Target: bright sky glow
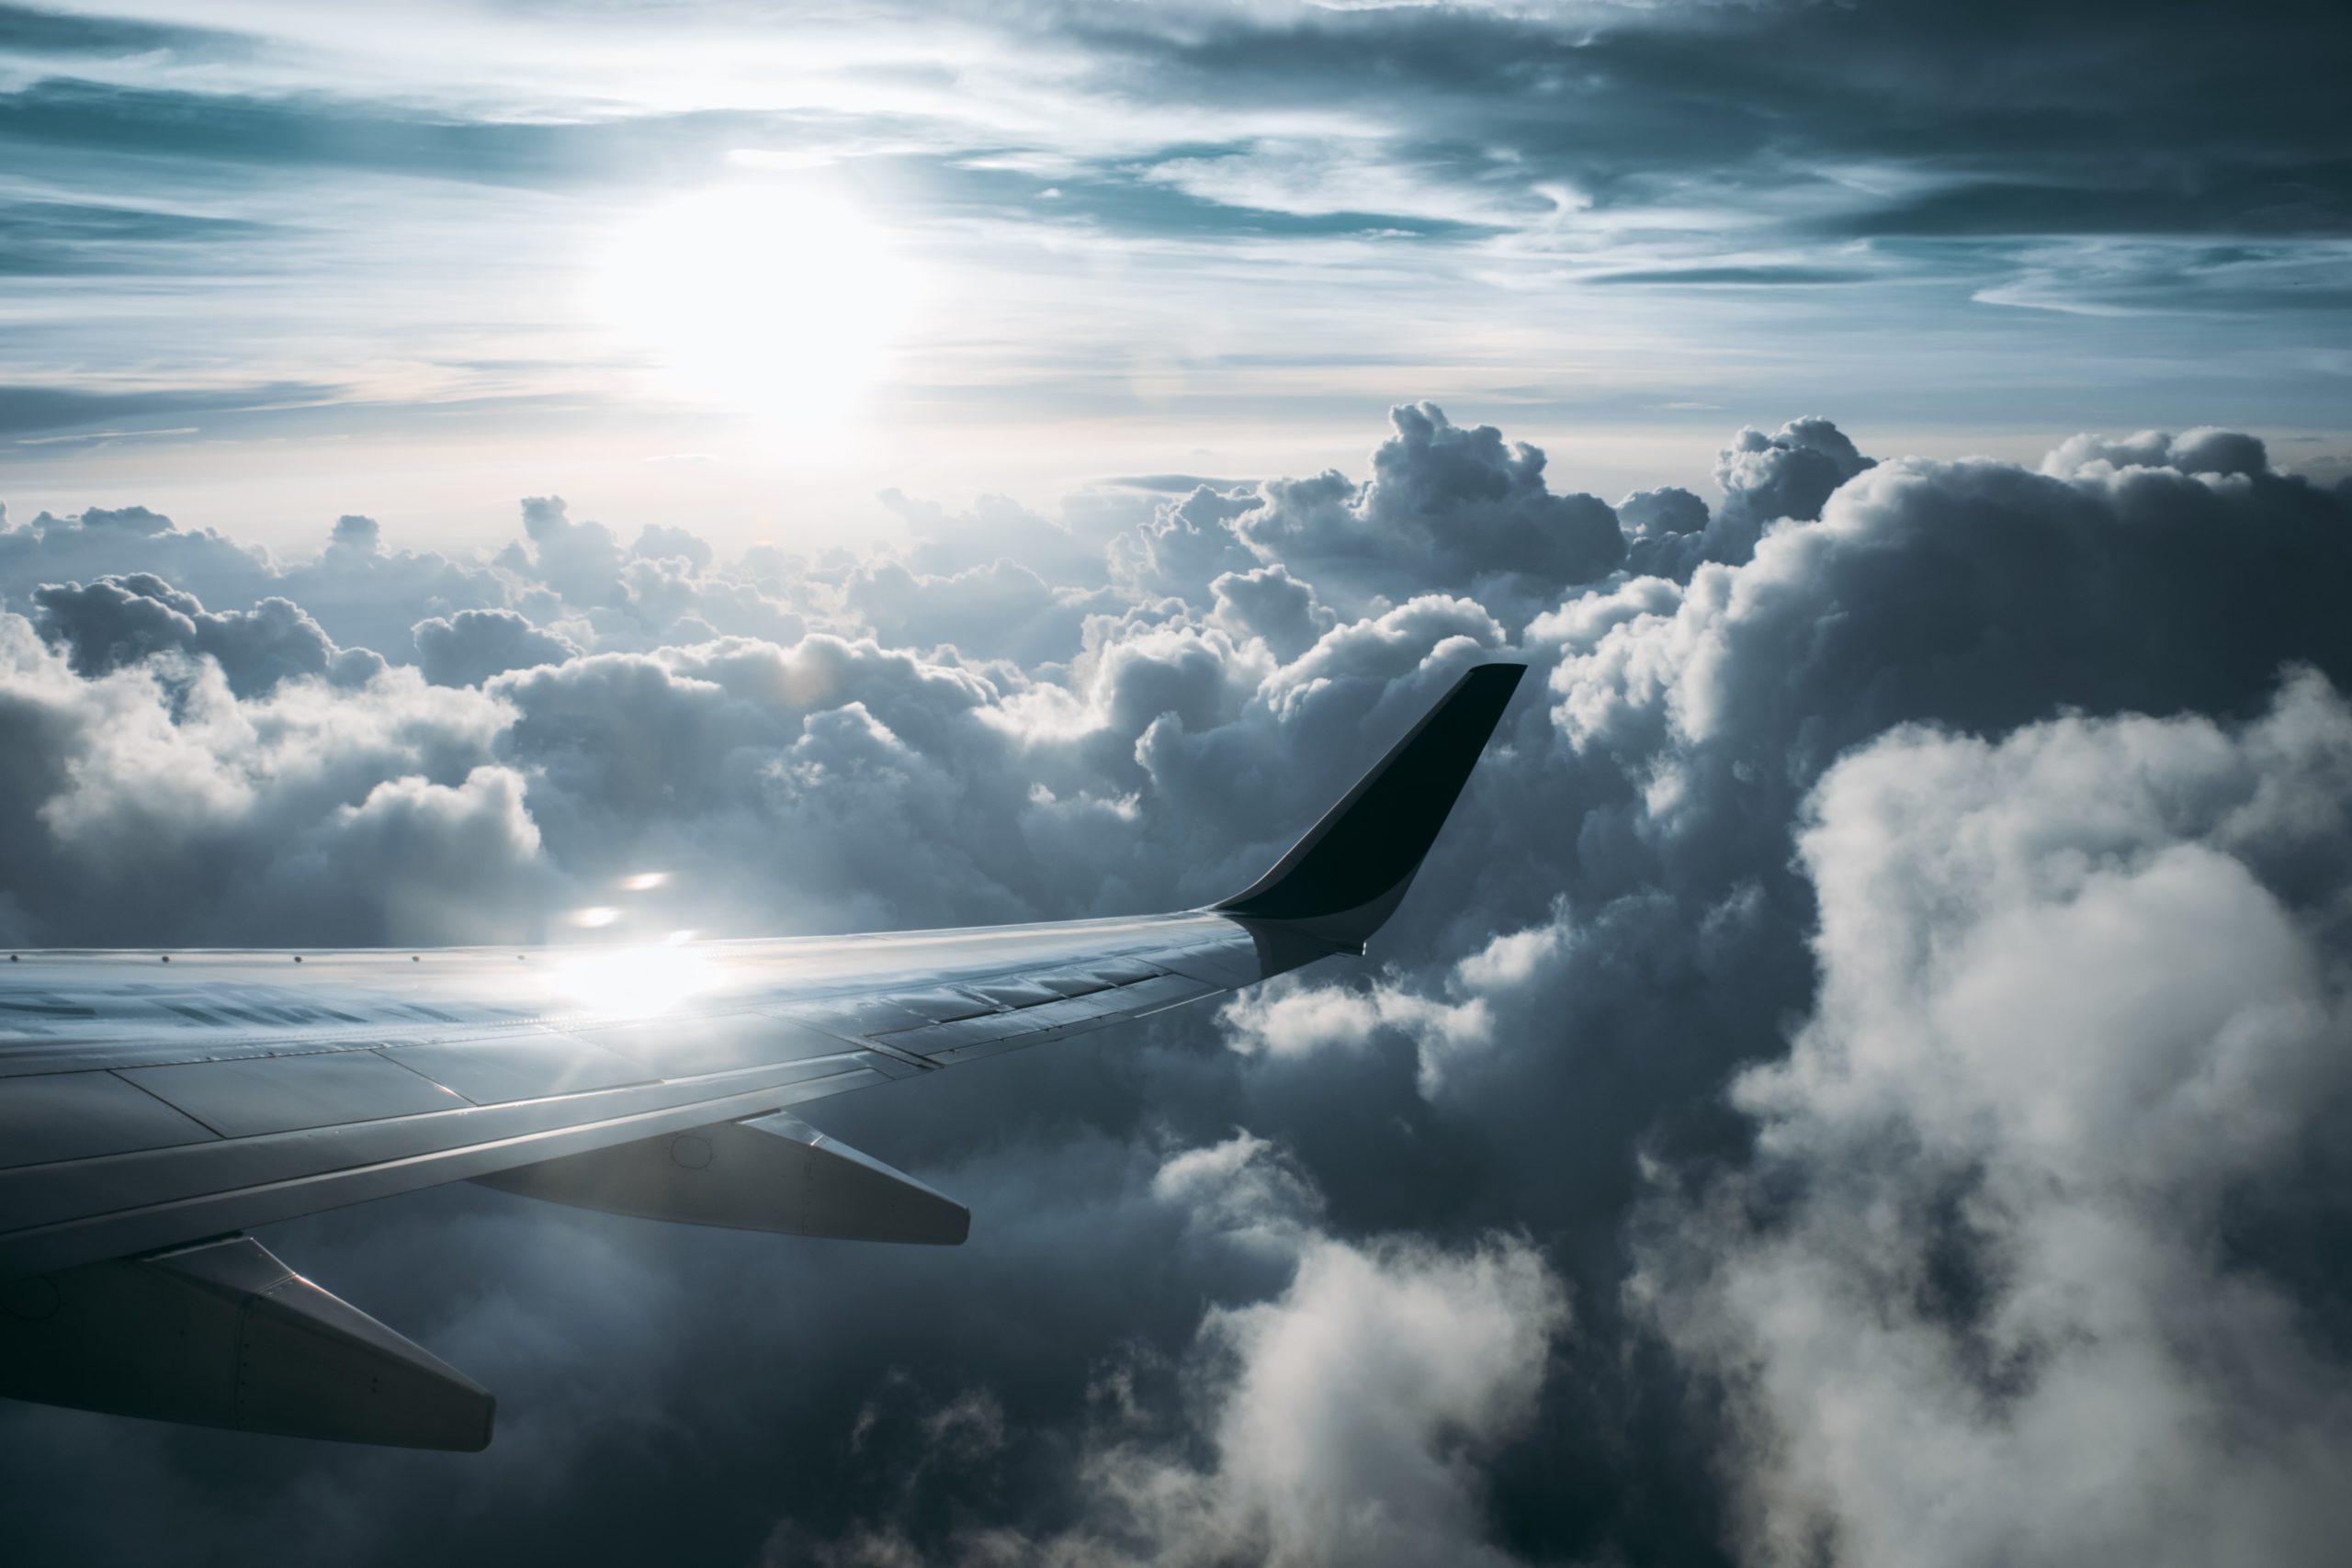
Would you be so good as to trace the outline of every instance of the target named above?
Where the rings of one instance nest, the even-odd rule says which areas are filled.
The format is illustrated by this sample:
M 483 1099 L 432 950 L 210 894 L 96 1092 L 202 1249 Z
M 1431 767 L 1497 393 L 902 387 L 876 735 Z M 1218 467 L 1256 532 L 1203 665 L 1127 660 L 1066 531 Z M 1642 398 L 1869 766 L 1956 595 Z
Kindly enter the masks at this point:
M 626 335 L 653 354 L 664 389 L 682 400 L 752 413 L 769 423 L 772 438 L 790 439 L 847 423 L 878 374 L 912 307 L 916 278 L 860 211 L 834 197 L 789 186 L 744 185 L 713 188 L 653 207 L 629 225 L 595 281 L 596 304 Z
M 291 547 L 348 510 L 380 515 L 401 542 L 445 547 L 503 536 L 516 497 L 550 489 L 619 527 L 688 521 L 718 541 L 862 542 L 886 488 L 956 507 L 995 491 L 1041 508 L 1116 476 L 1179 471 L 1252 478 L 1356 463 L 1388 405 L 1422 397 L 1545 446 L 1566 485 L 1609 495 L 1663 478 L 1699 487 L 1727 430 L 1814 412 L 1845 419 L 1879 449 L 2027 457 L 2065 432 L 2220 421 L 2267 433 L 2283 462 L 2343 468 L 2352 412 L 2352 254 L 2341 165 L 2341 85 L 2318 58 L 2244 21 L 2223 40 L 2170 16 L 2110 70 L 2071 71 L 2112 41 L 2066 9 L 1951 17 L 1959 35 L 1928 42 L 1897 6 L 1659 5 L 979 6 L 892 4 L 513 6 L 454 0 L 379 13 L 267 1 L 86 0 L 0 39 L 0 497 L 17 513 L 138 502 Z M 2260 90 L 2219 98 L 2198 74 L 2225 43 Z M 1973 50 L 2014 62 L 1990 111 Z

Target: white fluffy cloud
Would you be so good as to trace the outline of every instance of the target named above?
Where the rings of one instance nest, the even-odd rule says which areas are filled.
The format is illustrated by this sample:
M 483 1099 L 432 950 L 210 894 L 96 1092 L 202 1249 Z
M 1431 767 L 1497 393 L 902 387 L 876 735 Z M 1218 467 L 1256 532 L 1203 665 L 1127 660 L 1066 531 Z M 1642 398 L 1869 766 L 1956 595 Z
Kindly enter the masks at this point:
M 771 1561 L 853 1565 L 1024 1562 L 1319 1565 L 1516 1562 L 1488 1539 L 1477 1464 L 1529 1425 L 1552 1352 L 1571 1319 L 1564 1285 L 1524 1237 L 1493 1234 L 1454 1249 L 1402 1235 L 1343 1241 L 1325 1230 L 1319 1193 L 1269 1142 L 1242 1132 L 1221 1143 L 1169 1154 L 1149 1183 L 1152 1200 L 1186 1216 L 1188 1247 L 1238 1248 L 1280 1270 L 1286 1281 L 1263 1300 L 1210 1307 L 1173 1370 L 1185 1393 L 1179 1418 L 1137 1404 L 1132 1369 L 1115 1363 L 1097 1369 L 1092 1422 L 1074 1467 L 1084 1501 L 1080 1519 L 1051 1534 L 969 1529 L 931 1552 L 894 1524 L 823 1541 L 789 1528 L 771 1542 Z M 987 1393 L 967 1393 L 924 1417 L 925 1451 L 969 1450 L 972 1416 L 981 1412 L 1001 1447 L 1001 1406 Z
M 1264 487 L 1264 504 L 1237 520 L 1237 531 L 1262 558 L 1285 561 L 1309 579 L 1357 603 L 1450 589 L 1515 603 L 1522 597 L 1553 600 L 1567 587 L 1602 578 L 1620 564 L 1626 549 L 1614 511 L 1595 496 L 1551 491 L 1543 452 L 1523 443 L 1506 443 L 1495 426 L 1457 427 L 1436 404 L 1422 402 L 1392 411 L 1393 434 L 1374 454 L 1372 477 L 1359 488 L 1332 472 L 1304 481 L 1278 480 Z
M 1532 1246 L 1505 1237 L 1454 1254 L 1403 1239 L 1356 1245 L 1319 1237 L 1303 1246 L 1291 1285 L 1274 1299 L 1211 1313 L 1201 1333 L 1209 1460 L 1154 1445 L 1118 1445 L 1094 1457 L 1085 1475 L 1105 1499 L 1107 1540 L 1141 1540 L 1135 1562 L 1220 1563 L 1238 1560 L 1285 1565 L 1502 1562 L 1510 1559 L 1486 1541 L 1476 1462 L 1523 1427 L 1532 1413 L 1552 1338 L 1568 1315 L 1560 1286 Z M 1083 1556 L 1115 1561 L 1091 1541 Z
M 1670 1343 L 1725 1385 L 1744 1538 L 1757 1560 L 1922 1563 L 2334 1562 L 2352 1517 L 2339 1476 L 2352 1443 L 2352 1371 L 2311 1295 L 2314 1255 L 2343 1219 L 2340 1151 L 2352 1109 L 2352 999 L 2344 968 L 2352 826 L 2352 710 L 2321 678 L 2305 675 L 2255 722 L 2226 729 L 2206 719 L 2051 720 L 1996 742 L 1902 730 L 1845 760 L 1821 782 L 1801 844 L 1821 899 L 1819 1002 L 1785 1060 L 1742 1075 L 1733 1099 L 1757 1123 L 1760 1156 L 1751 1170 L 1659 1200 L 1648 1213 L 1637 1292 Z
M 1114 568 L 1122 581 L 1200 601 L 1213 581 L 1279 563 L 1347 614 L 1374 613 L 1412 595 L 1445 592 L 1480 598 L 1515 626 L 1572 587 L 1603 578 L 1626 559 L 1626 542 L 1614 510 L 1594 496 L 1552 491 L 1544 452 L 1524 443 L 1507 443 L 1494 426 L 1458 427 L 1432 402 L 1394 408 L 1389 436 L 1372 453 L 1370 476 L 1360 483 L 1337 471 L 1235 489 L 1200 487 L 1114 545 Z

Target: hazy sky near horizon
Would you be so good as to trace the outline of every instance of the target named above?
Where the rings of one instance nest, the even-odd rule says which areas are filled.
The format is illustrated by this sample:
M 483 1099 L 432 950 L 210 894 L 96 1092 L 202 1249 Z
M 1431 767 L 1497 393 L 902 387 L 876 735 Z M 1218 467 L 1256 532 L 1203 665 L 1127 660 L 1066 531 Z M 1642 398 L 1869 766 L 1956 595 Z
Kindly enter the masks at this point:
M 956 505 L 991 490 L 1045 507 L 1076 488 L 1171 472 L 1244 479 L 1354 462 L 1386 406 L 1421 396 L 1542 441 L 1584 490 L 1701 478 L 1724 428 L 1825 411 L 1889 448 L 2028 458 L 2066 431 L 2219 422 L 2266 433 L 2278 462 L 2330 472 L 2352 420 L 2352 215 L 2335 62 L 2311 42 L 2325 7 L 2268 6 L 2218 26 L 2194 7 L 1755 4 L 1394 6 L 425 4 L 368 9 L 239 0 L 202 6 L 120 3 L 0 11 L 0 496 L 19 514 L 133 503 L 282 541 L 365 504 L 407 538 L 442 546 L 505 534 L 514 497 L 558 486 L 592 514 L 799 540 L 888 530 L 873 493 L 890 486 Z

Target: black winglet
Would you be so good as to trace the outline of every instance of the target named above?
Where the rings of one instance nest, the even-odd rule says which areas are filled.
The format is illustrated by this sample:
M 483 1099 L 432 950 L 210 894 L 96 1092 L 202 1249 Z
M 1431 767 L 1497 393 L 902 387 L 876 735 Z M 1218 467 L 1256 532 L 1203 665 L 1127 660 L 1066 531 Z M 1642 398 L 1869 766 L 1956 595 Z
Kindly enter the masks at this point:
M 1358 949 L 1399 904 L 1525 671 L 1524 664 L 1495 663 L 1475 667 L 1276 864 L 1247 890 L 1211 907 L 1222 912 L 1256 919 L 1283 922 L 1344 947 Z

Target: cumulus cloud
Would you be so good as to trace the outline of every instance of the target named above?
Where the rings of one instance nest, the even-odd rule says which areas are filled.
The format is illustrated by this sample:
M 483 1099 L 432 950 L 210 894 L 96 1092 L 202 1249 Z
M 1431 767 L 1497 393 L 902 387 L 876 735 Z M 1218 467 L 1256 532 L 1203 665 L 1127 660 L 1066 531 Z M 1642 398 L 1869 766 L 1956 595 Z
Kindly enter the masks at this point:
M 1624 561 L 1627 544 L 1613 509 L 1594 496 L 1552 491 L 1544 452 L 1525 443 L 1507 442 L 1494 425 L 1456 426 L 1435 403 L 1419 402 L 1392 409 L 1390 435 L 1372 453 L 1369 477 L 1359 483 L 1336 470 L 1246 487 L 1199 486 L 1114 545 L 1114 570 L 1123 582 L 1194 599 L 1220 576 L 1239 577 L 1277 563 L 1313 585 L 1326 602 L 1360 615 L 1419 592 L 1452 592 L 1486 600 L 1499 613 L 1520 621 L 1571 587 L 1604 577 Z
M 17 761 L 0 773 L 10 831 L 0 852 L 0 882 L 13 893 L 19 941 L 53 942 L 514 941 L 538 931 L 557 881 L 507 779 L 476 773 L 504 716 L 479 694 L 438 693 L 409 672 L 382 672 L 353 688 L 312 679 L 275 682 L 241 695 L 222 664 L 209 658 L 190 668 L 142 661 L 81 676 L 19 616 L 0 616 L 0 739 Z M 439 879 L 434 899 L 413 895 L 420 877 Z M 423 841 L 447 832 L 438 851 Z
M 598 521 L 573 521 L 561 496 L 526 497 L 521 507 L 526 539 L 511 544 L 501 555 L 501 565 L 541 578 L 574 605 L 594 606 L 611 603 L 621 597 L 619 572 L 626 558 L 613 532 Z
M 1093 1458 L 1086 1476 L 1104 1495 L 1111 1540 L 1140 1540 L 1133 1562 L 1312 1563 L 1503 1562 L 1512 1559 L 1486 1542 L 1476 1466 L 1531 1418 L 1550 1339 L 1566 1323 L 1561 1287 L 1528 1244 L 1502 1239 L 1458 1255 L 1399 1240 L 1357 1246 L 1320 1239 L 1303 1248 L 1292 1284 L 1275 1299 L 1212 1314 L 1198 1349 L 1216 1365 L 1204 1392 L 1215 1413 L 1205 1425 L 1213 1458 L 1202 1463 L 1173 1446 L 1122 1445 Z M 1083 1554 L 1097 1561 L 1121 1560 L 1091 1540 Z
M 1783 1060 L 1740 1076 L 1732 1099 L 1758 1127 L 1754 1168 L 1657 1200 L 1645 1216 L 1637 1298 L 1676 1349 L 1724 1384 L 1735 1416 L 1724 1428 L 1752 1556 L 1760 1561 L 1971 1562 L 2326 1562 L 2352 1520 L 2338 1477 L 2352 1435 L 2352 1379 L 2340 1286 L 2315 1260 L 2344 1217 L 2341 1151 L 2352 1100 L 2352 1001 L 2343 974 L 2352 834 L 2352 707 L 2318 675 L 2302 674 L 2255 721 L 2060 718 L 1991 741 L 1906 728 L 1860 750 L 1825 776 L 1806 815 L 1802 858 L 1820 894 L 1820 999 Z
M 1692 491 L 1671 486 L 1631 493 L 1620 500 L 1615 508 L 1627 545 L 1627 570 L 1635 577 L 1651 576 L 1685 580 L 1706 556 L 1706 530 L 1712 515 L 1706 502 Z
M 581 651 L 567 639 L 542 630 L 514 610 L 463 610 L 449 617 L 435 617 L 417 623 L 412 631 L 421 673 L 431 684 L 458 686 L 478 685 L 491 676 L 514 670 L 562 662 Z
M 642 529 L 631 550 L 631 555 L 650 559 L 678 559 L 695 570 L 705 570 L 714 563 L 716 553 L 711 544 L 686 529 L 654 523 Z
M 1994 737 L 2074 710 L 2247 716 L 2269 703 L 2281 668 L 2306 660 L 2346 680 L 2352 646 L 2324 598 L 2297 586 L 2352 564 L 2352 518 L 2330 491 L 2267 473 L 2226 475 L 2145 466 L 2054 479 L 1998 464 L 1903 461 L 1858 473 L 1832 492 L 1818 519 L 1781 525 L 1746 564 L 1702 563 L 1689 584 L 1636 578 L 1572 599 L 1529 627 L 1528 650 L 1550 664 L 1554 704 L 1540 734 L 1488 764 L 1502 821 L 1573 821 L 1544 855 L 1559 901 L 1487 934 L 1463 933 L 1452 964 L 1419 963 L 1364 983 L 1306 976 L 1227 1010 L 1235 1043 L 1273 1065 L 1321 1055 L 1331 1071 L 1398 1044 L 1425 1099 L 1453 1107 L 1497 1146 L 1534 1150 L 1512 1200 L 1520 1215 L 1579 1233 L 1609 1227 L 1640 1194 L 1632 1173 L 1738 1160 L 1747 1136 L 1710 1111 L 1714 1088 L 1741 1063 L 1781 1055 L 1781 1020 L 1811 1004 L 1825 953 L 1804 940 L 1840 864 L 1828 848 L 1792 866 L 1804 802 L 1840 757 L 1900 726 L 1927 723 Z M 2338 911 L 2304 939 L 2306 957 L 2343 950 L 2342 854 L 2310 839 L 2263 863 L 2336 899 Z M 2266 742 L 2239 782 L 2308 810 L 2337 797 L 2311 757 Z M 2051 1114 L 2049 1074 L 2083 1049 L 2041 1029 L 2037 1058 L 2001 1057 L 2022 1117 Z M 2142 957 L 2081 950 L 2052 970 L 2072 984 L 2095 968 L 2120 995 L 2145 987 Z M 1510 908 L 1509 844 L 1531 841 L 1524 829 L 1470 852 L 1490 908 Z M 1826 1538 L 1800 1519 L 1767 1540 L 1735 1517 L 1724 1539 L 1758 1556 L 1800 1555 Z M 1952 827 L 1925 813 L 1893 813 L 1886 840 L 1937 850 L 1953 842 Z M 1913 1455 L 1890 1429 L 1868 1435 L 1883 1464 L 1935 1477 L 1933 1454 Z M 1989 1289 L 2002 1260 L 1961 1256 L 1945 1285 L 1962 1292 Z M 1901 1513 L 1890 1504 L 1850 1553 L 1857 1562 L 1886 1556 Z M 2188 894 L 2219 927 L 2247 919 L 2217 885 Z M 2094 816 L 2113 805 L 2109 781 L 2081 770 L 2067 782 Z M 2183 990 L 2245 996 L 2201 965 L 2183 965 Z M 1706 1353 L 1736 1367 L 1746 1348 L 1719 1318 Z M 2014 849 L 2029 867 L 2045 849 L 2063 869 L 2075 852 L 2064 840 Z M 1852 906 L 1884 920 L 1898 875 Z M 1813 1368 L 1791 1371 L 1778 1397 L 1811 1399 Z M 2129 1082 L 2132 1040 L 2121 1025 L 2108 1049 Z M 1905 1411 L 1912 1386 L 1872 1393 L 1889 1412 Z M 1778 1440 L 1761 1438 L 1734 1460 L 1770 1461 Z M 1989 964 L 1978 1002 L 2001 996 L 2007 981 Z M 1986 1514 L 1997 1513 L 2004 1476 L 1988 1472 Z M 1800 1421 L 1787 1441 L 1800 1450 L 1818 1430 Z M 2304 1454 L 2341 1450 L 2325 1429 Z M 2069 1028 L 2100 1021 L 2058 1009 Z M 1833 1320 L 1816 1348 L 1836 1354 Z M 1903 751 L 1883 777 L 1917 761 Z M 2276 977 L 2255 964 L 2257 992 Z
M 1264 503 L 1237 519 L 1236 530 L 1263 558 L 1285 561 L 1310 580 L 1358 604 L 1419 592 L 1451 590 L 1515 602 L 1526 596 L 1555 597 L 1567 587 L 1603 577 L 1623 559 L 1625 546 L 1614 511 L 1595 496 L 1551 491 L 1543 452 L 1524 443 L 1507 443 L 1494 426 L 1458 427 L 1432 402 L 1394 409 L 1391 436 L 1374 452 L 1371 479 L 1356 487 L 1331 472 L 1305 481 L 1273 481 L 1263 488 Z
M 2063 479 L 2106 476 L 2124 468 L 2171 468 L 2187 474 L 2251 476 L 2266 473 L 2269 467 L 2266 446 L 2258 437 L 2212 427 L 2199 427 L 2177 435 L 2149 429 L 2118 440 L 2087 434 L 2067 438 L 2044 459 L 2042 472 Z
M 22 606 L 43 585 L 149 574 L 220 613 L 252 609 L 265 598 L 280 597 L 297 604 L 339 644 L 406 652 L 409 626 L 421 618 L 462 608 L 503 604 L 528 592 L 528 586 L 482 566 L 435 554 L 384 550 L 380 526 L 372 519 L 350 514 L 334 523 L 324 548 L 311 559 L 282 560 L 210 528 L 183 528 L 168 517 L 137 506 L 109 511 L 96 507 L 63 519 L 43 512 L 21 526 L 0 527 L 0 603 Z M 124 525 L 124 515 L 136 514 L 137 527 Z
M 1791 420 L 1771 435 L 1752 427 L 1742 429 L 1718 456 L 1714 475 L 1724 494 L 1724 502 L 1710 523 L 1706 558 L 1736 564 L 1748 558 L 1762 530 L 1780 518 L 1816 519 L 1828 497 L 1845 482 L 1874 463 L 1860 454 L 1850 438 L 1824 418 Z
M 1157 506 L 1151 518 L 1111 544 L 1110 565 L 1115 579 L 1134 589 L 1193 598 L 1217 576 L 1254 570 L 1265 562 L 1234 529 L 1234 521 L 1263 504 L 1254 487 L 1218 487 L 1202 483 L 1176 501 Z M 1343 493 L 1350 488 L 1339 475 L 1327 476 L 1327 486 Z
M 1505 1563 L 1520 1560 L 1488 1540 L 1477 1463 L 1527 1427 L 1555 1340 L 1566 1332 L 1570 1314 L 1562 1284 L 1524 1238 L 1492 1235 L 1453 1250 L 1396 1235 L 1344 1242 L 1322 1229 L 1319 1194 L 1268 1141 L 1244 1133 L 1216 1144 L 1168 1156 L 1150 1183 L 1153 1199 L 1188 1214 L 1193 1245 L 1271 1254 L 1289 1278 L 1269 1299 L 1208 1310 L 1173 1371 L 1185 1391 L 1185 1415 L 1173 1424 L 1136 1404 L 1132 1365 L 1099 1368 L 1091 1392 L 1094 1418 L 1076 1466 L 1084 1517 L 1046 1536 L 978 1529 L 948 1542 L 943 1561 L 997 1562 L 1331 1564 Z M 820 1542 L 787 1528 L 770 1542 L 771 1560 L 876 1565 L 933 1560 L 893 1523 Z M 1002 1420 L 994 1400 L 967 1393 L 925 1418 L 929 1447 L 970 1450 L 971 1426 L 993 1432 Z
M 1712 511 L 1702 498 L 1677 486 L 1635 492 L 1620 501 L 1617 511 L 1628 545 L 1627 564 L 1630 574 L 1688 581 L 1701 564 L 1710 561 L 1736 565 L 1748 561 L 1763 531 L 1779 520 L 1815 521 L 1832 492 L 1874 465 L 1834 423 L 1817 417 L 1790 421 L 1770 435 L 1753 427 L 1742 428 L 1718 454 L 1713 472 L 1724 500 Z
M 300 606 L 282 597 L 265 598 L 251 610 L 208 614 L 200 601 L 151 574 L 139 573 L 87 584 L 47 585 L 34 592 L 35 625 L 44 637 L 65 649 L 75 673 L 92 677 L 168 652 L 215 660 L 238 695 L 261 695 L 287 679 L 340 669 L 363 681 L 383 662 L 359 649 L 356 660 L 340 661 L 334 643 Z
M 377 555 L 381 549 L 381 526 L 375 519 L 362 514 L 345 514 L 337 519 L 331 532 L 329 548 L 362 557 Z
M 2101 711 L 2245 711 L 2289 660 L 2311 659 L 2335 671 L 2352 656 L 2352 635 L 2307 584 L 2340 570 L 2348 543 L 2342 501 L 2302 481 L 2267 474 L 2231 479 L 2143 468 L 2059 480 L 1996 462 L 1904 460 L 1873 468 L 1836 491 L 1816 524 L 1773 532 L 1741 570 L 1709 564 L 1673 597 L 1640 581 L 1545 618 L 1529 635 L 1562 648 L 1553 682 L 1560 735 L 1573 747 L 1654 760 L 1645 800 L 1658 825 L 1690 825 L 1808 786 L 1838 751 L 1902 720 L 1936 719 L 1976 729 L 2015 725 L 2072 705 Z M 1691 770 L 1727 772 L 1720 790 Z
M 1278 563 L 1244 572 L 1223 572 L 1209 584 L 1215 605 L 1213 619 L 1239 636 L 1262 639 L 1277 659 L 1287 662 L 1312 648 L 1337 624 L 1337 614 L 1319 602 L 1311 584 L 1293 577 L 1285 565 Z
M 12 603 L 22 604 L 33 589 L 46 582 L 87 581 L 107 576 L 150 572 L 210 603 L 226 606 L 246 605 L 276 587 L 266 553 L 249 549 L 212 529 L 185 530 L 141 505 L 112 510 L 92 507 L 81 514 L 62 518 L 43 511 L 26 523 L 0 527 L 0 592 Z

